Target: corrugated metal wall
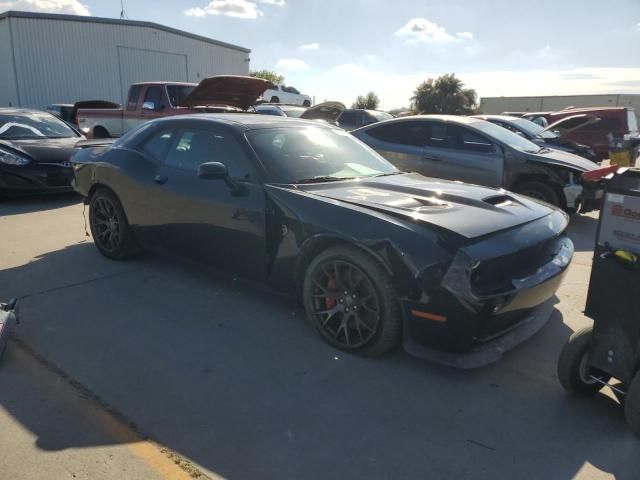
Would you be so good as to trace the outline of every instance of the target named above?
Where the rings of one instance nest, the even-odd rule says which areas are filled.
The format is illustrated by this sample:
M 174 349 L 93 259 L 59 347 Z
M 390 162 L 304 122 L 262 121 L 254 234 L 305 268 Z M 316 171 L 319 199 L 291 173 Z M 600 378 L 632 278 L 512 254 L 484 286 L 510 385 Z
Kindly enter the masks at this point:
M 203 77 L 219 74 L 249 74 L 248 53 L 231 48 L 217 45 L 158 29 L 138 26 L 50 19 L 11 17 L 12 33 L 19 93 L 19 106 L 41 108 L 51 103 L 72 103 L 79 100 L 100 99 L 123 103 L 125 82 L 158 80 L 199 82 Z M 138 66 L 133 64 L 144 59 L 144 65 Z M 146 50 L 150 52 L 147 58 L 141 53 Z M 179 70 L 181 78 L 174 78 Z
M 0 106 L 17 105 L 18 100 L 15 85 L 15 76 L 13 66 L 10 31 L 10 18 L 0 19 Z

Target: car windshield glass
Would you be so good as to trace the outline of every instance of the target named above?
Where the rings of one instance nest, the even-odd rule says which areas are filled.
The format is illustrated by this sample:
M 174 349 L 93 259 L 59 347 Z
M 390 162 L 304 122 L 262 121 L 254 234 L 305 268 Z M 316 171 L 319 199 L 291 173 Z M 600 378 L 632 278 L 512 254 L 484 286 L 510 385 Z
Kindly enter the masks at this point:
M 397 173 L 396 168 L 368 147 L 343 130 L 321 127 L 290 127 L 286 128 L 260 129 L 247 132 L 249 141 L 266 167 L 284 183 L 297 183 L 303 181 L 323 181 Z
M 287 117 L 299 118 L 302 114 L 302 113 L 306 111 L 306 108 L 288 107 L 280 107 L 281 109 Z
M 549 130 L 545 131 L 543 127 L 529 120 L 517 118 L 509 121 L 509 123 L 513 124 L 519 129 L 527 133 L 532 136 L 547 139 L 557 138 L 559 136 L 557 134 Z
M 176 106 L 183 105 L 186 98 L 193 90 L 196 87 L 187 85 L 168 85 L 167 90 L 168 96 L 172 106 Z
M 369 112 L 376 120 L 381 121 L 388 120 L 394 118 L 391 114 L 385 112 L 375 111 L 369 111 Z
M 488 136 L 519 151 L 530 153 L 534 153 L 539 151 L 540 147 L 526 139 L 504 128 L 489 122 L 483 121 L 478 121 L 470 124 L 471 126 Z
M 15 111 L 15 113 L 0 113 L 0 138 L 17 140 L 18 139 L 41 138 L 65 138 L 78 137 L 78 134 L 62 121 L 49 113 L 45 112 L 32 112 L 24 113 Z

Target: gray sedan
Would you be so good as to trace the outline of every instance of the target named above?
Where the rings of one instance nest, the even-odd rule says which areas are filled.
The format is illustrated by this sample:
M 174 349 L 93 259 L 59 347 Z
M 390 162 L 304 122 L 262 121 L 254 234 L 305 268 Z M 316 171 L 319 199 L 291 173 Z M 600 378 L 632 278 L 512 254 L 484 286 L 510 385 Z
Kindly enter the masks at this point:
M 444 115 L 426 115 L 389 120 L 354 130 L 352 134 L 371 147 L 402 170 L 415 171 L 428 176 L 511 190 L 561 207 L 569 211 L 588 211 L 598 208 L 602 193 L 601 185 L 583 183 L 582 173 L 599 168 L 597 164 L 576 155 L 539 146 L 522 137 L 489 122 L 475 118 Z

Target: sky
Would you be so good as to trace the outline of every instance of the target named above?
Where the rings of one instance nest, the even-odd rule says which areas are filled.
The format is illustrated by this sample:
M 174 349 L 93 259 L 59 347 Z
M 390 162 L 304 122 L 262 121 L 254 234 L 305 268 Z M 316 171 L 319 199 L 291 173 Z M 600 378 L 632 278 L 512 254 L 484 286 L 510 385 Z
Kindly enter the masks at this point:
M 613 93 L 640 93 L 640 0 L 250 0 L 124 0 L 125 11 L 129 19 L 155 22 L 251 49 L 251 69 L 271 69 L 285 76 L 287 83 L 314 97 L 316 101 L 337 100 L 350 105 L 357 95 L 374 90 L 381 99 L 381 107 L 387 109 L 407 106 L 415 87 L 426 79 L 453 72 L 481 96 L 551 95 Z M 112 17 L 119 17 L 121 0 L 0 0 L 0 12 L 11 9 Z

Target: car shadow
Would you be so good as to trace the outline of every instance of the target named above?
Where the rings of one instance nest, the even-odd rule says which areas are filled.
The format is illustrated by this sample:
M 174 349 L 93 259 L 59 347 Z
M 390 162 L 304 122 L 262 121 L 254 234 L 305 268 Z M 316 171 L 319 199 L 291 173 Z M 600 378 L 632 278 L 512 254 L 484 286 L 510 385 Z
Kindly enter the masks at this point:
M 70 205 L 79 203 L 83 200 L 81 196 L 73 192 L 66 193 L 39 195 L 33 195 L 17 197 L 0 197 L 0 217 L 5 216 L 30 213 L 34 212 L 58 209 L 66 207 Z
M 619 479 L 638 478 L 640 445 L 625 427 L 621 408 L 605 394 L 588 399 L 572 399 L 561 389 L 555 374 L 557 354 L 571 332 L 558 309 L 541 332 L 493 366 L 471 371 L 454 370 L 413 358 L 399 351 L 374 359 L 345 354 L 324 344 L 304 319 L 304 312 L 291 300 L 216 273 L 149 256 L 119 264 L 100 257 L 91 243 L 82 243 L 45 254 L 25 265 L 0 271 L 0 291 L 20 295 L 22 322 L 16 333 L 19 340 L 86 388 L 157 441 L 208 470 L 229 478 L 467 478 L 572 479 L 589 464 Z M 16 401 L 12 389 L 0 389 L 0 405 L 35 435 L 38 446 L 49 451 L 100 444 L 98 440 L 51 430 L 26 402 Z
M 567 233 L 572 240 L 576 251 L 586 251 L 590 252 L 593 251 L 597 233 L 598 223 L 598 218 L 597 214 L 579 215 L 573 215 L 568 226 Z

